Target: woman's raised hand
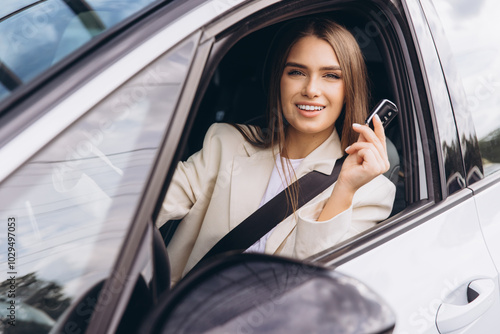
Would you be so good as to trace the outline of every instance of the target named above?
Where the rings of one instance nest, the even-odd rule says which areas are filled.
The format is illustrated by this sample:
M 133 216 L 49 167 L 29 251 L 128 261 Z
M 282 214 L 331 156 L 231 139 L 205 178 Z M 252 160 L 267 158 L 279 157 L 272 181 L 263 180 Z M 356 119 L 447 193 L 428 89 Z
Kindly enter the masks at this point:
M 338 182 L 342 183 L 343 187 L 355 191 L 379 175 L 384 173 L 388 170 L 390 166 L 387 154 L 385 132 L 380 119 L 377 114 L 373 119 L 374 130 L 370 129 L 367 125 L 353 124 L 353 129 L 360 134 L 357 142 L 346 149 L 346 153 L 349 154 L 344 163 L 339 176 Z
M 374 130 L 365 125 L 354 124 L 353 129 L 360 134 L 357 142 L 346 149 L 346 151 L 349 155 L 344 162 L 339 177 L 330 197 L 318 218 L 318 221 L 328 220 L 349 208 L 352 203 L 353 196 L 358 189 L 379 175 L 385 172 L 389 169 L 389 164 L 386 147 L 385 134 L 384 129 L 379 117 L 375 116 L 373 120 Z

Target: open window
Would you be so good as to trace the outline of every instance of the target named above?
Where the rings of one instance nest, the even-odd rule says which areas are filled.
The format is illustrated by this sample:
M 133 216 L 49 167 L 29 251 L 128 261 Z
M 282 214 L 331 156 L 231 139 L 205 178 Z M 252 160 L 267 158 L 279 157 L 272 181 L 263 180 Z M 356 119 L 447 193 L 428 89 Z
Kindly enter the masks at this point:
M 380 99 L 386 98 L 394 101 L 401 111 L 400 115 L 386 130 L 391 167 L 386 175 L 396 186 L 397 192 L 391 217 L 402 211 L 410 204 L 428 197 L 428 192 L 423 157 L 414 154 L 422 151 L 422 141 L 417 125 L 418 121 L 409 83 L 403 52 L 395 31 L 391 8 L 378 8 L 373 5 L 349 4 L 310 10 L 304 4 L 301 11 L 291 7 L 289 12 L 285 12 L 282 4 L 266 9 L 266 13 L 257 13 L 251 19 L 245 20 L 215 35 L 215 42 L 197 94 L 197 101 L 193 104 L 192 113 L 197 117 L 191 117 L 190 122 L 186 128 L 183 149 L 180 154 L 180 159 L 184 160 L 201 148 L 206 131 L 214 122 L 225 122 L 266 126 L 266 92 L 264 86 L 263 70 L 266 60 L 268 49 L 277 30 L 290 19 L 306 16 L 320 16 L 330 18 L 348 28 L 356 38 L 364 55 L 368 71 L 371 96 L 370 106 L 374 107 Z
M 391 218 L 379 225 L 402 221 L 401 217 L 433 195 L 432 181 L 427 152 L 428 134 L 425 126 L 429 120 L 419 112 L 427 105 L 418 68 L 411 68 L 418 61 L 413 47 L 404 43 L 412 43 L 406 27 L 403 36 L 398 25 L 405 21 L 398 16 L 399 10 L 389 7 L 383 8 L 360 2 L 340 2 L 336 5 L 319 4 L 314 1 L 294 1 L 287 4 L 279 3 L 245 18 L 227 18 L 229 25 L 219 22 L 208 28 L 203 40 L 213 38 L 214 42 L 210 56 L 202 76 L 178 153 L 178 158 L 184 160 L 201 148 L 207 130 L 214 122 L 228 122 L 258 125 L 265 125 L 266 94 L 263 83 L 262 72 L 270 44 L 276 31 L 290 19 L 312 15 L 326 16 L 346 26 L 357 39 L 365 58 L 369 74 L 372 108 L 382 97 L 394 101 L 401 111 L 397 119 L 386 130 L 386 134 L 392 144 L 399 166 L 390 177 L 398 189 Z M 364 243 L 367 234 L 384 230 L 376 226 L 362 235 L 345 243 Z M 336 246 L 324 252 L 331 254 L 343 252 Z M 191 272 L 194 276 L 203 271 L 202 267 Z M 174 290 L 186 284 L 184 279 Z M 322 253 L 315 258 L 321 260 Z M 166 238 L 170 238 L 173 233 L 169 233 Z
M 394 101 L 402 112 L 396 121 L 392 122 L 386 130 L 389 157 L 391 161 L 391 169 L 385 174 L 398 188 L 392 216 L 401 211 L 409 204 L 419 200 L 426 196 L 428 190 L 420 191 L 422 187 L 426 188 L 425 182 L 420 182 L 418 178 L 426 177 L 417 171 L 422 168 L 422 161 L 415 161 L 419 158 L 411 156 L 410 152 L 417 152 L 417 143 L 414 138 L 416 132 L 413 102 L 408 93 L 409 88 L 401 87 L 408 84 L 399 59 L 402 55 L 394 55 L 394 37 L 386 35 L 394 32 L 390 30 L 390 24 L 382 9 L 353 7 L 348 6 L 333 10 L 324 11 L 310 15 L 327 17 L 347 27 L 357 39 L 365 58 L 369 76 L 369 87 L 371 95 L 370 108 L 384 98 Z M 283 20 L 274 24 L 264 26 L 248 34 L 248 27 L 220 33 L 216 42 L 202 81 L 202 93 L 196 107 L 197 115 L 193 122 L 181 159 L 185 159 L 202 147 L 203 138 L 210 125 L 216 122 L 225 122 L 266 126 L 266 93 L 264 85 L 263 69 L 269 47 L 276 32 L 287 20 Z

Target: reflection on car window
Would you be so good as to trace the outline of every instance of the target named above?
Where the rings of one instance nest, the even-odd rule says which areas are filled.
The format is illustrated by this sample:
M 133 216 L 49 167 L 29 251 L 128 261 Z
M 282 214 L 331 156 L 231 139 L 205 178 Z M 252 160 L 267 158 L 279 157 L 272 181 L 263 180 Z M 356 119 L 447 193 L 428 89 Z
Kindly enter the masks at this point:
M 439 0 L 434 0 L 434 4 L 442 22 L 457 64 L 458 70 L 462 79 L 468 101 L 468 105 L 471 112 L 478 137 L 485 173 L 487 175 L 500 169 L 500 112 L 499 85 L 500 69 L 500 36 L 496 30 L 492 28 L 498 20 L 498 13 L 500 9 L 500 2 L 493 0 L 486 0 L 478 2 Z
M 119 23 L 156 0 L 48 0 L 44 1 L 23 1 L 27 6 L 16 6 L 10 5 L 11 12 L 7 12 L 7 8 L 2 8 L 0 20 L 0 81 L 9 92 L 28 82 L 101 33 Z M 6 95 L 4 90 L 0 90 L 0 99 Z
M 1 100 L 9 94 L 9 92 L 7 88 L 1 83 L 0 84 L 0 100 Z
M 11 15 L 16 12 L 21 10 L 26 7 L 30 6 L 38 2 L 41 2 L 45 0 L 16 0 L 14 1 L 4 1 L 2 2 L 2 6 L 0 8 L 0 18 L 7 17 L 5 16 Z
M 29 333 L 46 333 L 66 308 L 91 287 L 111 275 L 111 270 L 140 199 L 154 159 L 168 123 L 173 112 L 195 50 L 195 41 L 188 40 L 152 64 L 95 108 L 3 183 L 0 189 L 0 216 L 6 222 L 9 217 L 16 221 L 14 246 L 16 254 L 14 268 L 8 268 L 8 258 L 4 248 L 0 255 L 0 324 L 6 319 L 9 300 L 5 299 L 5 289 L 10 287 L 8 272 L 15 272 L 17 288 L 23 291 L 15 298 L 19 317 L 22 309 L 30 314 L 17 322 L 30 327 Z M 7 234 L 0 231 L 0 245 L 7 245 Z M 38 303 L 41 296 L 48 298 L 46 303 Z

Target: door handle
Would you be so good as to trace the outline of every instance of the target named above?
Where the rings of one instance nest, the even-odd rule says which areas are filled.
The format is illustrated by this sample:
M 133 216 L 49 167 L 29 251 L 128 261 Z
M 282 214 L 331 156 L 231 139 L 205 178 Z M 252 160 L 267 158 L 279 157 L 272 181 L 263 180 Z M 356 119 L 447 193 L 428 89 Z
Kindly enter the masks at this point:
M 495 297 L 495 282 L 491 279 L 480 279 L 472 281 L 467 287 L 468 303 L 464 305 L 458 305 L 445 303 L 441 304 L 437 312 L 436 323 L 439 333 L 443 334 L 455 331 L 473 322 L 486 312 L 493 304 Z

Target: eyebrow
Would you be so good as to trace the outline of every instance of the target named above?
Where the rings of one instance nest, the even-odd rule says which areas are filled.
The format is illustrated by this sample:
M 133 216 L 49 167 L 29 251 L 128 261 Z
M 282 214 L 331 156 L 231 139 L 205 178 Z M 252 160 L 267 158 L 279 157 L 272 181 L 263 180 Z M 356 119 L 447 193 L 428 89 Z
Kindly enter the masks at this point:
M 296 67 L 300 68 L 307 69 L 307 66 L 297 63 L 291 62 L 287 62 L 285 65 L 285 67 Z M 325 70 L 329 71 L 334 70 L 341 70 L 340 66 L 325 66 L 320 68 L 320 70 L 324 71 Z

